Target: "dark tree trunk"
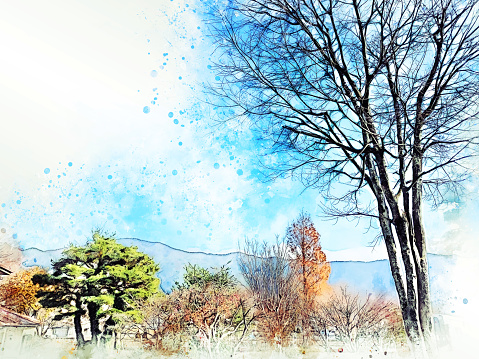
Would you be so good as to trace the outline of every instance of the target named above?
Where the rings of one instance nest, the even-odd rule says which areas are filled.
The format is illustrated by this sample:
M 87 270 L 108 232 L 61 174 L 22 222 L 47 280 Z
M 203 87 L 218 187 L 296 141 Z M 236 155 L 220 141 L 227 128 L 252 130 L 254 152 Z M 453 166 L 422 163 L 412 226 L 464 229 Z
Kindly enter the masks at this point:
M 97 344 L 98 340 L 98 337 L 101 333 L 99 326 L 99 322 L 98 315 L 99 306 L 94 303 L 90 303 L 87 305 L 90 323 L 91 339 L 92 344 Z
M 85 342 L 82 330 L 81 321 L 81 316 L 82 316 L 81 312 L 77 312 L 74 316 L 74 323 L 76 338 L 78 346 L 81 347 L 85 344 Z
M 430 344 L 432 328 L 430 294 L 429 286 L 428 265 L 425 235 L 425 231 L 422 218 L 422 191 L 423 183 L 421 175 L 422 171 L 422 153 L 415 151 L 415 157 L 413 161 L 412 211 L 412 215 L 414 232 L 414 244 L 417 249 L 416 259 L 417 271 L 418 293 L 418 301 L 419 305 L 418 309 L 421 328 L 424 338 L 428 347 L 428 351 L 431 351 Z
M 408 219 L 412 216 L 407 214 L 407 207 L 402 212 L 396 198 L 390 189 L 384 159 L 380 153 L 374 157 L 375 161 L 369 161 L 371 179 L 371 187 L 376 196 L 380 225 L 387 249 L 391 272 L 393 277 L 398 295 L 406 334 L 411 344 L 413 353 L 416 358 L 426 357 L 427 339 L 424 335 L 424 330 L 420 318 L 420 307 L 425 311 L 430 310 L 427 270 L 427 262 L 425 249 L 423 255 L 426 263 L 425 274 L 417 255 L 417 245 L 425 242 L 424 236 L 418 240 Z M 404 273 L 401 273 L 396 245 L 398 241 Z M 424 283 L 426 283 L 428 291 L 424 292 Z

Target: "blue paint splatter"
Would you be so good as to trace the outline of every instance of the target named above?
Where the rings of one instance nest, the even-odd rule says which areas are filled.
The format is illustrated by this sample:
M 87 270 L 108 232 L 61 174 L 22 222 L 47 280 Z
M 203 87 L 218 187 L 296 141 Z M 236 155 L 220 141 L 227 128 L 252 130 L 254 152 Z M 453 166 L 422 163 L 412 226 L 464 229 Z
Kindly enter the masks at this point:
M 239 176 L 243 175 L 243 170 L 242 169 L 238 169 L 236 172 Z
M 145 106 L 143 109 L 143 111 L 146 115 L 147 114 L 150 112 L 150 107 L 149 106 Z
M 179 142 L 179 146 L 182 146 L 183 143 L 181 142 Z
M 219 169 L 220 166 L 219 163 L 215 163 L 214 166 L 215 169 Z
M 1 206 L 4 207 L 7 205 L 4 203 L 2 203 Z
M 158 73 L 156 70 L 152 70 L 150 74 L 152 78 L 153 77 L 157 77 Z
M 174 112 L 169 112 L 168 115 L 168 117 L 172 118 L 174 114 L 172 113 Z
M 45 168 L 44 171 L 45 174 L 49 174 L 50 173 L 50 169 L 49 168 Z
M 466 298 L 463 299 L 463 304 L 468 304 L 468 299 Z
M 267 198 L 263 201 L 267 204 L 270 203 L 270 199 L 268 198 Z
M 73 163 L 72 165 L 72 162 L 69 162 L 68 165 L 70 167 L 72 167 Z
M 178 171 L 177 173 L 177 170 L 173 170 L 172 173 L 173 175 L 177 175 Z
M 14 238 L 12 239 L 17 239 L 18 237 L 19 236 L 15 233 L 15 235 L 14 233 L 12 237 Z
M 112 179 L 112 175 L 108 175 L 108 179 Z
M 173 120 L 174 124 L 178 124 L 179 123 L 178 119 L 174 119 L 174 122 Z

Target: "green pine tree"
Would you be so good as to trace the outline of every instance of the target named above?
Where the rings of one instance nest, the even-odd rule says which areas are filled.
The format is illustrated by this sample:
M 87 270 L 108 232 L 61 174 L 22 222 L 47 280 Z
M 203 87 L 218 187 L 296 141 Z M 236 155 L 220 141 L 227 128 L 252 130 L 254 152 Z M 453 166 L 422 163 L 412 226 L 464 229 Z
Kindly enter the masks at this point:
M 91 240 L 84 246 L 71 246 L 63 252 L 62 258 L 52 263 L 53 273 L 48 275 L 36 276 L 33 280 L 42 285 L 42 289 L 39 293 L 40 303 L 45 307 L 63 308 L 61 316 L 74 316 L 75 327 L 78 344 L 82 346 L 84 342 L 80 320 L 86 309 L 89 315 L 92 343 L 97 343 L 100 337 L 106 338 L 114 334 L 113 328 L 125 315 L 134 316 L 140 315 L 132 304 L 139 299 L 144 299 L 158 292 L 159 280 L 155 275 L 159 270 L 159 266 L 147 255 L 138 251 L 136 246 L 127 247 L 118 243 L 113 236 L 98 230 L 94 230 Z M 100 322 L 101 318 L 106 318 L 104 328 L 100 329 Z

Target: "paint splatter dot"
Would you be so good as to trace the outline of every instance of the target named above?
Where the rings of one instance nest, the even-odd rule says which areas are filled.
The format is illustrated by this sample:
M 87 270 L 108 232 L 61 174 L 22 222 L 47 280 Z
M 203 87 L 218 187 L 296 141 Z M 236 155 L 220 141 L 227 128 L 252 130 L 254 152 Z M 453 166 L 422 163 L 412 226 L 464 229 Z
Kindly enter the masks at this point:
M 243 170 L 242 169 L 238 169 L 236 172 L 239 176 L 243 175 Z
M 17 204 L 21 204 L 21 200 L 17 200 L 16 202 Z
M 146 114 L 150 113 L 150 107 L 149 106 L 145 106 L 143 109 L 143 112 Z
M 173 175 L 177 175 L 178 171 L 177 173 L 177 170 L 173 170 L 172 173 Z
M 108 175 L 108 179 L 112 179 L 112 175 Z
M 179 123 L 178 119 L 174 119 L 174 122 L 173 120 L 174 124 L 178 124 Z
M 267 204 L 270 203 L 270 199 L 268 198 L 267 198 L 263 201 Z
M 72 167 L 73 163 L 71 162 L 69 162 L 68 165 L 70 167 Z
M 463 304 L 468 304 L 468 299 L 466 298 L 463 299 Z
M 169 112 L 168 115 L 168 117 L 172 118 L 174 114 L 172 113 L 174 112 Z
M 2 207 L 4 208 L 6 205 L 5 203 L 2 203 L 1 206 Z
M 19 236 L 15 233 L 15 235 L 14 233 L 12 237 L 14 238 L 12 239 L 17 239 L 18 237 Z
M 49 174 L 50 173 L 50 169 L 49 168 L 45 168 L 44 171 L 45 174 Z
M 152 78 L 153 77 L 157 77 L 158 73 L 156 70 L 152 70 L 150 74 Z
M 215 163 L 214 166 L 215 169 L 219 169 L 220 166 L 219 163 Z
M 179 142 L 179 146 L 182 146 L 183 143 L 181 142 Z

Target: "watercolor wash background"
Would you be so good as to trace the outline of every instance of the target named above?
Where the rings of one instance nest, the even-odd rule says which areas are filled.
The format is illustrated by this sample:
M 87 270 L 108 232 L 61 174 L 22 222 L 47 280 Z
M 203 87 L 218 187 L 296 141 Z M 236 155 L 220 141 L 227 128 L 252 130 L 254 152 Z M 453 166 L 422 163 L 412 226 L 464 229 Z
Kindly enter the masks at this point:
M 178 249 L 224 253 L 236 250 L 238 242 L 248 236 L 272 241 L 275 234 L 281 234 L 302 208 L 310 212 L 322 237 L 321 242 L 325 250 L 364 253 L 364 260 L 385 255 L 381 244 L 373 255 L 367 247 L 377 233 L 364 231 L 365 224 L 340 220 L 336 225 L 321 220 L 317 204 L 321 202 L 321 194 L 289 179 L 282 179 L 272 183 L 263 183 L 257 160 L 261 145 L 247 128 L 239 127 L 217 130 L 211 128 L 211 119 L 222 114 L 204 103 L 202 83 L 218 81 L 210 68 L 214 54 L 204 15 L 211 3 L 197 0 L 89 1 L 58 0 L 36 1 L 19 0 L 0 4 L 0 135 L 0 213 L 1 241 L 16 241 L 22 248 L 57 249 L 72 243 L 83 244 L 94 226 L 101 226 L 122 236 L 162 242 Z M 434 211 L 427 209 L 425 218 L 429 252 L 456 256 L 457 264 L 452 275 L 459 296 L 455 310 L 472 323 L 478 322 L 478 272 L 479 185 L 477 180 L 467 184 L 467 197 L 456 199 Z

